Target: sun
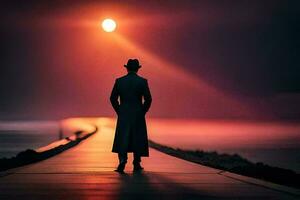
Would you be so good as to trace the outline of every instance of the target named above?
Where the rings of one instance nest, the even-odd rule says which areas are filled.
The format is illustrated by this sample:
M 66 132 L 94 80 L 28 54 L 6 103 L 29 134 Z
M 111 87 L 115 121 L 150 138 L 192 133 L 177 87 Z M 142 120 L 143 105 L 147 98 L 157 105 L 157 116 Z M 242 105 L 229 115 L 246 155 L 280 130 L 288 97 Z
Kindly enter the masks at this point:
M 103 19 L 102 26 L 103 30 L 107 32 L 112 32 L 116 29 L 116 25 L 117 26 L 115 21 L 112 19 L 105 19 L 104 21 Z

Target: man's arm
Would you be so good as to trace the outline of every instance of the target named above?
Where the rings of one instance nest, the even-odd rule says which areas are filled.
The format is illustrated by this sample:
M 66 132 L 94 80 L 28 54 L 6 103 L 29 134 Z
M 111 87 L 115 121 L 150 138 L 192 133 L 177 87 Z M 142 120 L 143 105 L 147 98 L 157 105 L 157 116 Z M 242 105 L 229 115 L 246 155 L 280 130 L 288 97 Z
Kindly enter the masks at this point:
M 148 111 L 150 107 L 152 102 L 152 98 L 150 90 L 148 85 L 148 81 L 146 79 L 145 83 L 144 92 L 144 100 L 143 107 L 144 113 L 148 112 Z
M 119 95 L 117 84 L 118 83 L 117 80 L 116 80 L 113 87 L 111 94 L 110 99 L 111 104 L 117 114 L 118 114 L 119 110 L 119 106 L 120 106 L 118 99 Z

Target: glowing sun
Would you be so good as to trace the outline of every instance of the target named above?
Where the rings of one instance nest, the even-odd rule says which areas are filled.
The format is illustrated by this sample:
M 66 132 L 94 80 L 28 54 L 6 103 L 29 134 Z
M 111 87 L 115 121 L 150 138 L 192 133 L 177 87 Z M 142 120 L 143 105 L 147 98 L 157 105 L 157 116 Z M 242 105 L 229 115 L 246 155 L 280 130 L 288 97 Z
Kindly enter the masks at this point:
M 115 21 L 112 19 L 105 19 L 104 21 L 103 19 L 102 26 L 103 30 L 107 32 L 112 32 L 116 29 L 116 25 L 117 26 Z

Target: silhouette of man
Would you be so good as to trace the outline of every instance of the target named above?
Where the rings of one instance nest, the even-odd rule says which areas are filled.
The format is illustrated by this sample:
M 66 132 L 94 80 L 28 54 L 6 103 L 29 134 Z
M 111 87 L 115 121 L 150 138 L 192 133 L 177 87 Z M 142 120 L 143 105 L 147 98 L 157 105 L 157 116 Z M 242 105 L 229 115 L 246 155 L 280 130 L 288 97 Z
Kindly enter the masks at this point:
M 149 156 L 147 131 L 145 117 L 145 116 L 151 105 L 152 99 L 147 80 L 136 74 L 141 66 L 137 59 L 129 59 L 126 65 L 123 66 L 127 68 L 127 75 L 117 78 L 113 87 L 110 98 L 111 103 L 118 116 L 117 123 L 113 145 L 112 152 L 118 153 L 119 165 L 115 171 L 123 174 L 127 159 L 127 152 L 133 152 L 134 156 L 133 164 L 134 166 L 134 171 L 139 171 L 143 169 L 140 164 L 142 156 L 147 157 Z

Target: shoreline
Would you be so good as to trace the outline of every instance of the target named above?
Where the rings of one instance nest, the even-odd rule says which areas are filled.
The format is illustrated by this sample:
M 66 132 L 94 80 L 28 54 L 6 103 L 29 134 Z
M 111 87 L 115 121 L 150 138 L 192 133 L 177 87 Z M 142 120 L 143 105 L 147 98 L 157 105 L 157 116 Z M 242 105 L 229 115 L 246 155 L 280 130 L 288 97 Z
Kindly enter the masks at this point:
M 237 154 L 221 154 L 214 151 L 213 152 L 194 150 L 187 150 L 176 148 L 171 147 L 157 143 L 149 139 L 149 146 L 159 151 L 178 158 L 202 165 L 222 170 L 229 173 L 234 173 L 238 175 L 246 176 L 250 178 L 255 178 L 264 181 L 268 181 L 272 183 L 295 188 L 298 189 L 300 188 L 300 175 L 293 170 L 270 166 L 261 162 L 254 163 L 244 158 Z
M 19 152 L 16 156 L 9 158 L 3 157 L 5 158 L 0 158 L 0 172 L 2 172 L 10 169 L 19 167 L 41 161 L 54 156 L 67 150 L 75 146 L 81 142 L 97 132 L 99 127 L 95 126 L 94 125 L 95 129 L 91 132 L 86 132 L 81 130 L 74 132 L 74 134 L 65 138 L 58 140 L 47 145 L 34 150 L 33 149 L 29 149 Z

